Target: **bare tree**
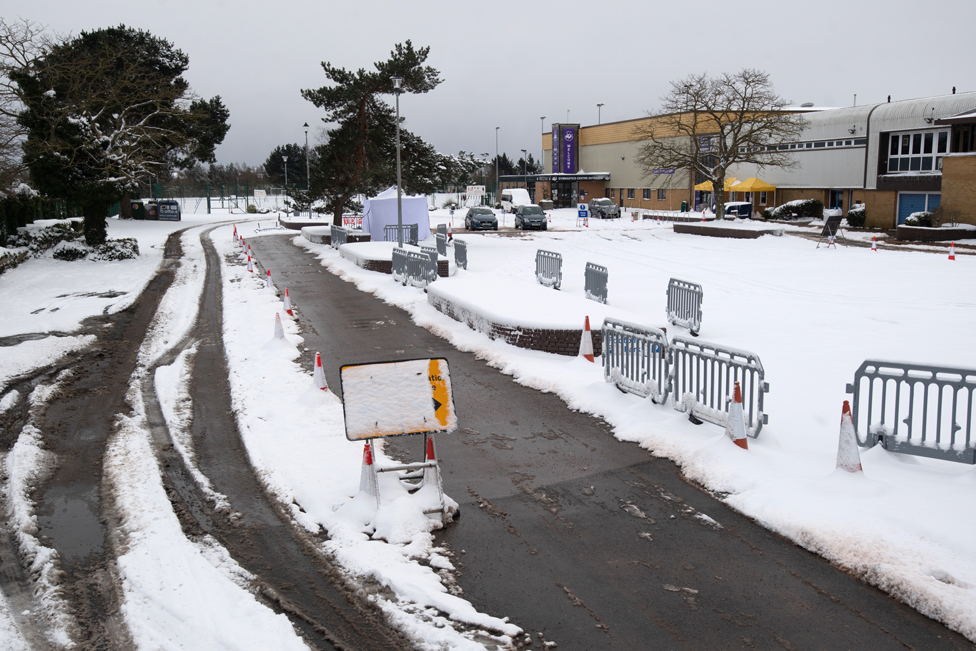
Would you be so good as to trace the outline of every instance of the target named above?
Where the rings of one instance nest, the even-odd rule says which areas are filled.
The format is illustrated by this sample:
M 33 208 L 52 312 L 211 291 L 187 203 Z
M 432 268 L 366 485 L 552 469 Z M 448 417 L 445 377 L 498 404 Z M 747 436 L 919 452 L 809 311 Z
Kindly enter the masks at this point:
M 737 73 L 710 77 L 705 74 L 694 74 L 678 81 L 671 81 L 671 91 L 662 98 L 661 114 L 637 127 L 635 135 L 648 142 L 640 147 L 637 158 L 645 178 L 653 176 L 656 169 L 683 169 L 693 176 L 697 173 L 712 182 L 717 214 L 723 215 L 725 200 L 724 183 L 730 166 L 746 163 L 756 164 L 760 170 L 769 167 L 792 168 L 797 164 L 788 151 L 779 144 L 797 140 L 805 122 L 799 114 L 787 112 L 789 103 L 775 93 L 767 73 L 751 69 L 744 69 Z

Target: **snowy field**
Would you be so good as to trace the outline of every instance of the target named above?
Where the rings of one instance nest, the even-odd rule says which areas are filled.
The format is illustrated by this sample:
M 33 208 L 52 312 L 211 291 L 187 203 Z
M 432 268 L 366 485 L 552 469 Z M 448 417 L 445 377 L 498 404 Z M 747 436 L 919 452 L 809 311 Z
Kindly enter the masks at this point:
M 889 453 L 880 448 L 862 451 L 863 475 L 835 471 L 839 425 L 845 387 L 862 361 L 871 358 L 976 368 L 976 350 L 966 343 L 976 324 L 976 259 L 965 255 L 950 263 L 944 254 L 857 248 L 817 249 L 814 242 L 789 236 L 742 240 L 676 235 L 667 223 L 590 220 L 589 229 L 576 226 L 575 211 L 555 210 L 548 231 L 515 238 L 463 233 L 461 210 L 454 215 L 455 235 L 468 243 L 469 269 L 437 281 L 440 291 L 480 278 L 478 295 L 468 299 L 496 313 L 504 311 L 508 298 L 534 287 L 534 257 L 540 247 L 563 255 L 563 299 L 524 312 L 521 319 L 558 322 L 580 313 L 586 261 L 609 267 L 609 306 L 628 315 L 629 321 L 665 327 L 666 288 L 670 276 L 696 282 L 704 287 L 702 340 L 753 351 L 761 357 L 771 389 L 764 406 L 770 422 L 746 452 L 737 448 L 714 425 L 693 426 L 684 414 L 618 391 L 603 381 L 600 366 L 492 341 L 431 308 L 421 290 L 402 287 L 389 277 L 360 269 L 328 247 L 296 239 L 296 243 L 317 253 L 330 270 L 412 313 L 415 322 L 450 340 L 460 349 L 474 351 L 523 384 L 559 394 L 570 407 L 601 416 L 613 425 L 617 437 L 679 462 L 687 475 L 719 494 L 733 507 L 975 640 L 976 633 L 976 526 L 960 516 L 960 507 L 976 497 L 976 469 L 966 465 Z M 431 225 L 450 221 L 447 211 L 435 211 Z

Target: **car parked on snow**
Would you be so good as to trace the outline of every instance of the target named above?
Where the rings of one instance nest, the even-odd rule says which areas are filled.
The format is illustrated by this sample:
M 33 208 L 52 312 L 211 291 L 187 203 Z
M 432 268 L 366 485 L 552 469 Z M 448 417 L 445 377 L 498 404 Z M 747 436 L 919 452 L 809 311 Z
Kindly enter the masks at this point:
M 588 203 L 588 209 L 591 217 L 605 219 L 620 217 L 619 207 L 609 198 L 593 198 Z
M 503 211 L 514 213 L 517 206 L 531 204 L 531 199 L 527 190 L 523 188 L 506 189 L 501 191 L 501 207 Z
M 465 217 L 465 228 L 468 230 L 498 230 L 498 220 L 492 209 L 487 207 L 475 207 L 469 209 Z
M 751 202 L 731 202 L 724 204 L 724 219 L 734 219 L 738 218 L 745 219 L 749 219 L 752 217 L 753 205 Z
M 515 228 L 518 229 L 536 228 L 542 230 L 547 230 L 547 220 L 546 215 L 540 206 L 533 204 L 527 205 L 520 205 L 515 208 Z

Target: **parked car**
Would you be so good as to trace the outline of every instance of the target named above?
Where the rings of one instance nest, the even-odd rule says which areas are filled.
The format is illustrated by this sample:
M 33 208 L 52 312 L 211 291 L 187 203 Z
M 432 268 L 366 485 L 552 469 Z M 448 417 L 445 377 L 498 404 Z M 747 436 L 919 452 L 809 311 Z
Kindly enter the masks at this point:
M 487 207 L 475 207 L 469 209 L 465 217 L 465 228 L 468 230 L 498 230 L 498 221 L 492 209 Z
M 739 218 L 748 219 L 752 217 L 753 205 L 751 202 L 729 202 L 724 205 L 725 215 L 725 219 L 732 219 Z
M 523 188 L 503 189 L 501 195 L 501 207 L 503 211 L 514 213 L 517 206 L 524 205 L 531 205 L 531 199 L 527 190 Z
M 517 206 L 515 210 L 515 229 L 537 228 L 541 230 L 547 230 L 547 220 L 546 215 L 540 206 L 533 204 Z
M 588 203 L 588 207 L 591 217 L 605 219 L 620 217 L 619 207 L 609 198 L 593 198 Z

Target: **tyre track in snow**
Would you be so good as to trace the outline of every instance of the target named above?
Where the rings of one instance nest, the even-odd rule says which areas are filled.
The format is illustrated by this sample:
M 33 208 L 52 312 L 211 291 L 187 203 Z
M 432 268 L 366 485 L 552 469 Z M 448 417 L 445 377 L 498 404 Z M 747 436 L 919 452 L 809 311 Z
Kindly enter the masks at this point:
M 517 385 L 513 380 L 413 323 L 409 314 L 366 293 L 324 269 L 313 255 L 291 244 L 292 235 L 255 238 L 251 243 L 259 258 L 291 292 L 306 342 L 305 364 L 311 364 L 311 351 L 321 350 L 330 387 L 339 388 L 338 368 L 342 364 L 436 356 L 449 359 L 460 431 L 437 439 L 445 491 L 460 502 L 464 518 L 436 536 L 450 549 L 463 595 L 481 612 L 512 617 L 529 635 L 534 649 L 554 640 L 560 649 L 686 649 L 771 648 L 972 649 L 970 641 L 762 527 L 684 480 L 673 462 L 655 458 L 634 444 L 618 442 L 604 422 L 569 410 L 560 398 Z M 419 443 L 407 437 L 388 440 L 386 451 L 416 458 Z
M 393 650 L 411 648 L 402 636 L 387 625 L 382 614 L 360 594 L 353 590 L 317 548 L 321 540 L 302 531 L 256 477 L 240 437 L 232 410 L 225 354 L 222 343 L 221 275 L 218 255 L 209 238 L 212 227 L 200 233 L 206 259 L 206 275 L 197 321 L 188 337 L 167 352 L 150 368 L 144 385 L 143 398 L 166 489 L 186 535 L 192 539 L 208 534 L 214 537 L 240 566 L 257 577 L 254 587 L 260 599 L 279 612 L 285 612 L 312 648 L 348 650 Z M 229 498 L 230 510 L 216 510 L 193 480 L 191 472 L 173 446 L 152 383 L 154 368 L 171 364 L 181 352 L 197 344 L 190 387 L 193 415 L 191 428 L 199 470 L 211 481 L 214 490 Z

